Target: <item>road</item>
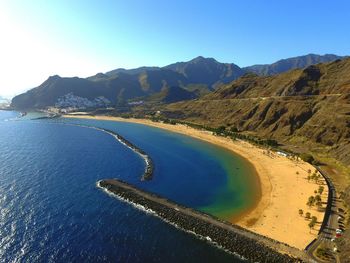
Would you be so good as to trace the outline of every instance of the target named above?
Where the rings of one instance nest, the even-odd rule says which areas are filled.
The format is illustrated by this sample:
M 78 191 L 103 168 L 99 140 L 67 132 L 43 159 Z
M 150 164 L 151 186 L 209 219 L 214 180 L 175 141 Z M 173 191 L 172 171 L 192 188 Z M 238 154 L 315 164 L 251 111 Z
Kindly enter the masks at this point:
M 333 251 L 334 246 L 334 242 L 331 242 L 331 239 L 335 237 L 338 226 L 337 218 L 338 216 L 337 205 L 337 201 L 336 190 L 331 180 L 327 175 L 325 171 L 323 171 L 320 167 L 316 167 L 320 173 L 325 179 L 328 187 L 329 193 L 328 197 L 326 210 L 323 223 L 322 223 L 320 231 L 318 236 L 316 240 L 312 244 L 308 246 L 306 250 L 308 254 L 313 260 L 318 261 L 313 255 L 318 246 L 322 244 L 327 248 Z M 337 254 L 334 254 L 336 262 L 340 262 Z

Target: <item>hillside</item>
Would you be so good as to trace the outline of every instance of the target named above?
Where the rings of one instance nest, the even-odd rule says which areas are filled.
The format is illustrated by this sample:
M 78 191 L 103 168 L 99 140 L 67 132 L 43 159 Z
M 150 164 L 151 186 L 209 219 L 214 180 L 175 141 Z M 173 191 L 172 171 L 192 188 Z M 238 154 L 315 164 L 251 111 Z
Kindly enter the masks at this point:
M 110 105 L 119 105 L 124 103 L 128 100 L 133 98 L 151 95 L 160 91 L 166 87 L 183 85 L 187 80 L 181 75 L 172 71 L 163 69 L 158 71 L 145 71 L 138 75 L 134 75 L 123 73 L 119 73 L 112 77 L 101 73 L 89 78 L 85 79 L 75 77 L 73 78 L 63 78 L 59 76 L 54 76 L 50 77 L 43 83 L 39 86 L 23 94 L 14 97 L 11 106 L 18 109 L 24 109 L 43 108 L 57 105 L 58 101 L 68 94 L 76 96 L 78 100 L 86 99 L 92 101 L 99 97 L 102 97 L 108 100 Z M 72 100 L 72 106 L 76 106 Z M 86 106 L 84 104 L 80 106 Z
M 99 73 L 86 79 L 80 78 L 64 78 L 57 76 L 52 76 L 39 86 L 23 94 L 16 96 L 12 101 L 12 107 L 19 109 L 24 109 L 43 108 L 51 106 L 58 106 L 62 105 L 82 108 L 87 107 L 102 106 L 118 106 L 123 105 L 130 100 L 141 97 L 149 101 L 148 97 L 160 92 L 165 88 L 178 87 L 185 89 L 193 94 L 197 97 L 205 95 L 234 80 L 246 74 L 247 70 L 253 70 L 258 66 L 243 69 L 232 63 L 221 63 L 212 58 L 205 58 L 200 56 L 187 62 L 180 62 L 169 65 L 162 68 L 156 67 L 142 67 L 134 69 L 118 69 L 105 73 Z M 283 71 L 295 67 L 303 67 L 315 63 L 332 60 L 338 58 L 338 56 L 332 55 L 319 56 L 315 55 L 310 55 L 297 58 L 287 59 L 270 65 L 273 68 L 278 68 L 278 71 Z M 109 103 L 102 104 L 94 102 L 101 99 Z M 173 98 L 171 102 L 178 101 L 182 99 L 181 95 L 177 98 Z M 269 74 L 262 70 L 254 70 L 260 74 Z M 64 100 L 63 105 L 58 102 Z M 166 104 L 166 100 L 159 100 Z M 282 66 L 275 66 L 283 64 Z
M 344 57 L 339 56 L 331 54 L 327 54 L 322 56 L 314 54 L 310 54 L 302 56 L 294 57 L 286 59 L 283 59 L 271 64 L 259 65 L 255 65 L 243 68 L 247 72 L 251 72 L 263 76 L 273 75 L 285 72 L 292 69 L 303 68 L 314 64 L 330 62 L 334 61 L 338 59 L 343 59 Z
M 197 91 L 189 91 L 183 88 L 175 86 L 171 86 L 173 87 L 166 87 L 164 88 L 159 92 L 145 98 L 146 102 L 159 103 L 163 104 L 166 103 L 172 103 L 180 101 L 185 101 L 193 99 L 199 97 L 199 95 Z
M 273 138 L 282 143 L 295 145 L 302 151 L 310 147 L 317 151 L 320 146 L 336 158 L 350 165 L 350 59 L 325 64 L 321 64 L 303 69 L 298 69 L 274 76 L 262 77 L 252 74 L 248 74 L 229 84 L 197 100 L 172 104 L 162 107 L 163 114 L 168 117 L 184 120 L 213 127 L 222 125 L 252 134 L 266 138 Z

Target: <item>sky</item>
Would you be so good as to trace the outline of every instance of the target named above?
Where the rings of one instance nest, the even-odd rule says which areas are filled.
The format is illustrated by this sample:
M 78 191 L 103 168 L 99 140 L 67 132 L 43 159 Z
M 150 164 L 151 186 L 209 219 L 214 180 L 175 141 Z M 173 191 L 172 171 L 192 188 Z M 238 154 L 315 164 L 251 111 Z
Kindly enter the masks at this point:
M 115 0 L 111 1 L 101 0 L 96 1 L 86 0 L 52 0 L 48 1 L 32 0 L 0 0 L 0 67 L 1 71 L 0 86 L 0 96 L 11 97 L 39 85 L 51 75 L 86 77 L 118 68 L 132 68 L 142 66 L 162 66 L 180 61 L 187 61 L 197 56 L 212 57 L 221 62 L 235 63 L 241 67 L 256 64 L 272 63 L 280 59 L 312 53 L 321 54 L 331 53 L 339 55 L 350 55 L 350 22 L 349 18 L 350 0 L 295 0 L 291 1 L 271 0 L 207 0 L 179 0 L 173 1 L 151 0 Z

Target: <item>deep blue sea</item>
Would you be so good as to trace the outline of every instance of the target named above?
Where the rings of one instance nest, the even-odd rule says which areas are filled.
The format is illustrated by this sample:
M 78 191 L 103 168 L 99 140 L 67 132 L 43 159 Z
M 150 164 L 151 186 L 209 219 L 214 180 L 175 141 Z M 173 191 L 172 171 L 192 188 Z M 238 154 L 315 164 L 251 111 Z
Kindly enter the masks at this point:
M 25 118 L 17 119 L 19 112 L 0 111 L 0 262 L 241 262 L 241 260 L 224 252 L 208 243 L 165 223 L 160 219 L 135 208 L 108 195 L 96 187 L 96 180 L 108 178 L 120 178 L 144 189 L 158 193 L 182 204 L 204 210 L 223 198 L 218 194 L 223 192 L 239 205 L 239 196 L 235 197 L 235 192 L 226 193 L 227 171 L 226 166 L 228 158 L 239 166 L 240 159 L 220 148 L 185 136 L 137 124 L 102 121 L 64 119 L 52 120 L 29 120 L 30 116 Z M 112 136 L 97 130 L 63 124 L 74 123 L 107 128 L 117 132 L 148 153 L 154 161 L 155 167 L 154 179 L 150 182 L 141 182 L 140 177 L 144 170 L 144 162 L 138 155 L 115 140 Z M 241 169 L 238 173 L 244 173 L 243 167 L 236 167 Z

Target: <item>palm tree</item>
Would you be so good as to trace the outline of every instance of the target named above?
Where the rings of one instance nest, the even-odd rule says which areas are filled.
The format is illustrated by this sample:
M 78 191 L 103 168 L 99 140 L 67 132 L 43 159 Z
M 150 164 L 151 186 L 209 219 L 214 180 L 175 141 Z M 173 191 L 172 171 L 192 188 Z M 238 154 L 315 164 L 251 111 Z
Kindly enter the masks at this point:
M 306 204 L 308 206 L 309 206 L 310 209 L 312 205 L 312 203 L 309 199 Z
M 314 228 L 315 224 L 312 220 L 308 225 L 310 229 L 310 233 L 311 233 L 311 229 Z
M 324 190 L 324 186 L 319 186 L 318 191 L 318 192 L 321 196 Z
M 317 184 L 321 176 L 319 175 L 321 174 L 317 174 L 317 176 L 315 173 L 315 179 Z
M 315 199 L 316 202 L 318 202 L 322 200 L 320 195 L 317 194 L 314 199 Z
M 310 219 L 311 217 L 310 211 L 309 213 L 308 211 L 305 215 L 306 220 L 307 219 Z
M 312 174 L 311 177 L 312 180 L 315 180 L 316 176 L 315 174 Z
M 310 207 L 314 204 L 315 200 L 314 196 L 311 196 L 308 198 L 307 205 Z
M 299 209 L 299 215 L 302 216 L 303 214 L 303 210 L 301 209 Z

